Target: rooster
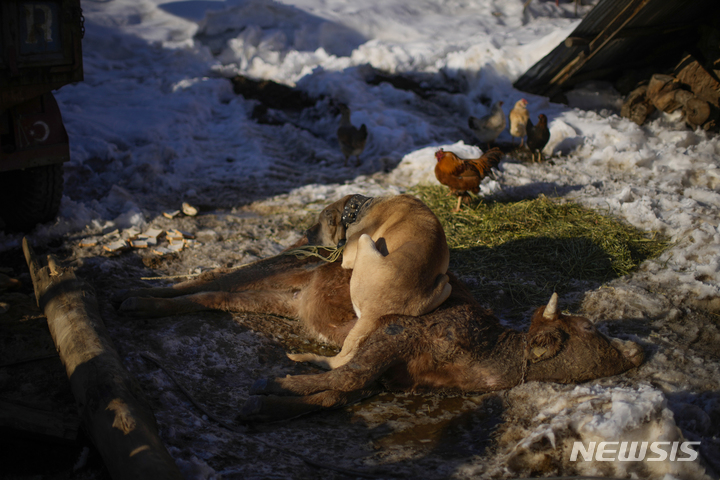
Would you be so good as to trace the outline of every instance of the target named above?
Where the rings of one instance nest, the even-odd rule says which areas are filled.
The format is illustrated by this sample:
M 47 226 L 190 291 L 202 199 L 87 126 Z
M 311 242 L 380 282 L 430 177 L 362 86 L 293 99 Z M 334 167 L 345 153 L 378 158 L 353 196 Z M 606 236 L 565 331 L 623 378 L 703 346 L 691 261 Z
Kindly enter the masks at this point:
M 470 197 L 468 192 L 479 193 L 479 185 L 483 178 L 492 174 L 492 168 L 497 167 L 503 154 L 499 148 L 495 147 L 484 153 L 479 159 L 461 159 L 451 152 L 446 152 L 441 149 L 435 153 L 437 161 L 435 168 L 435 176 L 440 183 L 450 188 L 450 193 L 458 197 L 457 206 L 451 211 L 459 213 L 462 200 Z
M 523 147 L 523 140 L 527 132 L 527 124 L 530 119 L 529 113 L 527 109 L 528 100 L 522 99 L 517 101 L 515 105 L 509 114 L 510 126 L 510 133 L 513 138 L 513 144 L 514 142 L 514 137 L 520 137 L 520 147 Z
M 538 124 L 533 126 L 532 122 L 529 121 L 527 125 L 527 145 L 531 152 L 533 163 L 535 160 L 535 153 L 537 152 L 538 156 L 537 161 L 541 161 L 543 156 L 542 151 L 549 141 L 550 133 L 547 124 L 547 117 L 543 114 L 539 114 L 538 119 Z
M 359 165 L 360 161 L 359 156 L 364 150 L 368 134 L 366 125 L 362 124 L 360 128 L 356 128 L 351 122 L 350 118 L 351 114 L 350 110 L 345 104 L 340 104 L 339 107 L 341 114 L 340 124 L 337 130 L 337 136 L 342 152 L 345 157 L 345 163 L 346 167 L 350 157 L 356 155 L 356 165 Z
M 480 118 L 470 116 L 468 120 L 468 125 L 478 140 L 488 146 L 495 141 L 507 126 L 505 115 L 502 109 L 503 101 L 497 101 L 492 107 L 489 114 Z

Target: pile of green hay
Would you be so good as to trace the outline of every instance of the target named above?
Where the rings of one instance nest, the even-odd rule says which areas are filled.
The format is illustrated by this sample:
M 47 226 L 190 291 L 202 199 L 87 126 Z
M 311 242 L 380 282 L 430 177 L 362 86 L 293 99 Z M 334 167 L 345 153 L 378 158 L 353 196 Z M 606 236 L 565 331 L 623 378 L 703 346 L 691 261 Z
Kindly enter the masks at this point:
M 657 234 L 640 231 L 615 218 L 583 207 L 577 204 L 552 200 L 544 196 L 535 199 L 504 203 L 498 202 L 474 202 L 458 213 L 451 213 L 457 199 L 447 196 L 448 189 L 440 186 L 418 186 L 410 192 L 420 198 L 435 212 L 444 227 L 451 253 L 450 270 L 467 282 L 478 300 L 498 308 L 507 309 L 509 314 L 525 312 L 528 308 L 545 304 L 553 292 L 564 293 L 576 291 L 579 284 L 598 286 L 605 282 L 632 273 L 644 260 L 658 257 L 669 245 L 669 241 Z

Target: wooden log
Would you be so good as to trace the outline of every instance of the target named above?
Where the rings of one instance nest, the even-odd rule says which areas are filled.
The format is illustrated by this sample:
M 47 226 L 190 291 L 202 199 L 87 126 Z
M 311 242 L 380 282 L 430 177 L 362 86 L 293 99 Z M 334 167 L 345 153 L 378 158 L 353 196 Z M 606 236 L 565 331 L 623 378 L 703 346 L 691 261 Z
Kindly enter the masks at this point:
M 683 98 L 686 93 L 692 96 L 693 93 L 678 89 L 678 90 L 669 91 L 654 97 L 653 103 L 656 108 L 667 113 L 671 113 L 683 107 Z
M 685 120 L 691 127 L 695 128 L 703 125 L 710 120 L 711 112 L 711 108 L 709 103 L 697 97 L 694 96 L 688 100 L 684 106 Z
M 673 77 L 669 75 L 656 74 L 651 77 L 648 86 L 646 96 L 658 110 L 666 111 L 662 106 L 668 106 L 671 100 L 674 100 L 674 97 L 668 94 L 681 87 L 680 83 Z M 660 100 L 662 96 L 662 102 Z
M 707 70 L 695 57 L 688 55 L 675 67 L 675 75 L 678 81 L 687 85 L 694 94 L 701 99 L 711 103 L 715 106 L 720 108 L 720 84 L 714 71 Z
M 154 416 L 146 401 L 139 385 L 122 364 L 103 323 L 94 293 L 90 286 L 76 277 L 72 269 L 62 269 L 52 257 L 48 257 L 48 266 L 42 267 L 27 240 L 23 238 L 23 248 L 30 271 L 38 304 L 45 312 L 50 332 L 68 376 L 79 414 L 90 437 L 100 453 L 113 479 L 118 480 L 147 479 L 151 480 L 182 479 L 182 475 L 159 437 Z
M 655 111 L 655 106 L 646 98 L 647 86 L 643 85 L 632 91 L 627 97 L 621 109 L 621 116 L 628 119 L 641 126 L 645 121 L 647 117 Z

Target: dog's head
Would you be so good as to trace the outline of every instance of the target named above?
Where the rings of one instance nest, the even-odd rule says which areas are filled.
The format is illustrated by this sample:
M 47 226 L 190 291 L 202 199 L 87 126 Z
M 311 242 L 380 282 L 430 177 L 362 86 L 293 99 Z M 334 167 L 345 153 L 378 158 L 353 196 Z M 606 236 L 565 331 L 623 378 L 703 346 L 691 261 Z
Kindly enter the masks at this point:
M 342 220 L 343 213 L 347 203 L 354 195 L 348 195 L 329 205 L 323 209 L 318 218 L 318 222 L 306 231 L 306 236 L 310 245 L 336 246 L 346 239 L 346 228 Z

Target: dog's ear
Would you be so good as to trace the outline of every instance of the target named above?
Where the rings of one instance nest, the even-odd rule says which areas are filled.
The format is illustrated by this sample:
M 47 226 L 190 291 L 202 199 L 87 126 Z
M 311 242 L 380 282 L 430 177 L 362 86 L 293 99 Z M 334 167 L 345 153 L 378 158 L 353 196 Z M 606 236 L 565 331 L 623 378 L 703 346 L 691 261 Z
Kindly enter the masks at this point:
M 341 225 L 342 213 L 348 200 L 352 197 L 348 195 L 343 198 L 325 207 L 318 217 L 318 222 L 306 232 L 310 244 L 317 245 L 336 246 L 341 240 L 345 239 L 345 228 Z
M 322 211 L 323 221 L 330 227 L 335 227 L 339 223 L 340 215 L 337 215 L 337 210 L 330 210 L 326 209 Z
M 338 245 L 346 239 L 346 230 L 342 222 L 342 209 L 326 209 L 324 212 L 325 216 L 324 220 L 327 226 L 327 233 L 329 237 L 329 241 L 328 245 Z
M 324 219 L 328 226 L 328 233 L 330 233 L 332 244 L 338 246 L 346 240 L 346 230 L 342 220 L 343 213 L 348 202 L 354 195 L 346 195 L 341 199 L 328 206 L 323 212 L 326 216 Z

